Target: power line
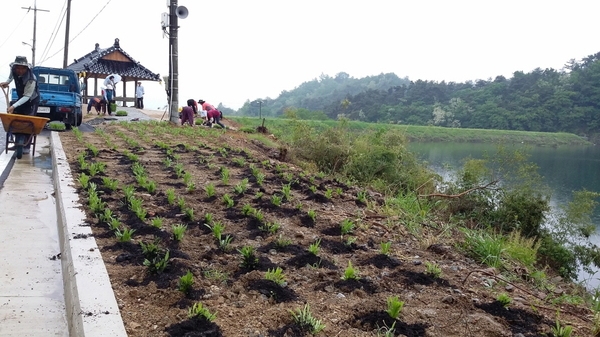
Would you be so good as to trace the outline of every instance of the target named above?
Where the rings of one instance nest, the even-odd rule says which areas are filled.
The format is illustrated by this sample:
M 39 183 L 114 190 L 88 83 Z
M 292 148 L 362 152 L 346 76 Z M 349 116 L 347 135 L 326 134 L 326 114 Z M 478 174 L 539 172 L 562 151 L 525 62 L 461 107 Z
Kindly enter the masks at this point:
M 15 32 L 20 26 L 23 21 L 29 12 L 26 12 L 25 14 L 19 23 L 6 39 L 0 46 L 0 48 L 2 48 L 6 42 L 10 39 Z
M 102 8 L 91 20 L 81 31 L 70 40 L 69 39 L 69 43 L 73 42 L 78 36 L 86 30 L 89 26 L 108 5 L 112 0 L 108 0 L 108 1 Z M 59 53 L 64 50 L 64 47 L 60 49 L 55 53 L 49 57 L 45 58 L 42 62 L 44 62 L 50 59 L 55 56 Z
M 60 12 L 58 13 L 64 13 L 61 15 L 59 15 L 54 28 L 50 37 L 42 53 L 42 55 L 41 59 L 44 60 L 44 59 L 47 55 L 50 49 L 50 48 L 53 44 L 59 29 L 62 24 L 63 21 L 65 16 L 65 12 L 64 14 L 66 4 L 66 0 Z M 41 61 L 40 64 L 42 63 Z

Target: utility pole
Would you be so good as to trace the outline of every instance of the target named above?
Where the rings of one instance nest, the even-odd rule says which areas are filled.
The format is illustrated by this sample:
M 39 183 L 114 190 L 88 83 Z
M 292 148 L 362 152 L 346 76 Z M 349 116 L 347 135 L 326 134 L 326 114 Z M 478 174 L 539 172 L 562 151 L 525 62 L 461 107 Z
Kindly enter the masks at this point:
M 170 101 L 170 121 L 175 124 L 179 124 L 179 118 L 178 107 L 179 103 L 178 92 L 178 17 L 176 13 L 178 5 L 178 0 L 170 0 L 169 11 L 169 55 L 170 59 L 169 61 L 170 65 L 169 69 Z
M 63 68 L 67 68 L 68 64 L 68 52 L 69 40 L 70 22 L 71 2 L 71 0 L 67 0 L 67 4 L 66 21 L 64 51 L 63 64 Z
M 33 8 L 29 7 L 20 7 L 23 9 L 27 9 L 28 11 L 33 10 L 34 12 L 34 20 L 33 33 L 32 54 L 32 66 L 35 66 L 35 62 L 36 38 L 37 15 L 37 11 L 40 11 L 49 12 L 49 10 L 38 9 L 37 6 L 37 1 L 34 1 L 34 6 Z

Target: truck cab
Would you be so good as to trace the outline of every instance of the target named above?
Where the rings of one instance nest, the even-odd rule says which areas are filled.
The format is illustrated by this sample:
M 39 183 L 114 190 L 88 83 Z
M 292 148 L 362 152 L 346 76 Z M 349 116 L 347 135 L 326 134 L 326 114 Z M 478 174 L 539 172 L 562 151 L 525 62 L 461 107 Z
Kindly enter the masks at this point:
M 33 67 L 32 71 L 38 80 L 38 85 L 41 97 L 36 115 L 42 117 L 48 118 L 52 121 L 60 121 L 64 123 L 67 129 L 81 125 L 82 121 L 82 102 L 80 85 L 76 73 L 72 70 L 68 69 L 44 67 Z M 11 104 L 16 101 L 18 98 L 15 88 L 11 90 Z

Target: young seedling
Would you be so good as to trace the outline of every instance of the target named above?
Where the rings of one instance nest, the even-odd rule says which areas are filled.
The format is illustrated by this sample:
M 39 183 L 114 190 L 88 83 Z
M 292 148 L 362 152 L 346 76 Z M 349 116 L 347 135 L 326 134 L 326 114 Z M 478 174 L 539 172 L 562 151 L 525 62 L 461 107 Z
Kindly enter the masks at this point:
M 570 337 L 572 333 L 572 326 L 563 326 L 557 318 L 555 325 L 555 326 L 552 327 L 552 333 L 554 337 Z
M 169 205 L 174 205 L 176 199 L 175 192 L 174 188 L 168 188 L 165 193 L 167 198 L 167 201 Z
M 113 218 L 114 220 L 114 215 L 112 211 L 108 208 L 105 208 L 103 214 L 102 213 L 99 217 L 99 220 L 103 222 L 110 223 Z
M 227 252 L 231 250 L 231 248 L 230 244 L 233 239 L 233 237 L 229 235 L 228 235 L 219 240 L 219 247 L 222 251 Z
M 190 172 L 185 172 L 183 176 L 183 181 L 185 185 L 188 185 L 191 181 L 192 183 L 192 176 Z
M 341 278 L 344 280 L 354 280 L 358 279 L 358 270 L 355 268 L 353 266 L 351 262 L 352 261 L 348 261 L 348 265 L 345 270 L 344 272 L 344 276 Z
M 205 224 L 211 231 L 212 232 L 214 237 L 219 241 L 221 240 L 222 234 L 225 228 L 225 227 L 222 223 L 218 222 L 216 222 L 211 226 L 209 223 Z
M 256 256 L 254 247 L 250 246 L 243 246 L 242 248 L 237 250 L 239 251 L 242 256 L 242 261 L 241 266 L 244 268 L 251 270 L 256 268 L 258 264 L 258 257 Z
M 327 189 L 324 194 L 325 196 L 328 200 L 332 199 L 333 195 L 333 190 L 331 189 Z
M 439 278 L 441 275 L 442 270 L 441 269 L 437 263 L 433 262 L 425 262 L 426 270 L 426 274 L 428 274 L 435 278 Z
M 190 294 L 194 282 L 194 278 L 192 273 L 190 272 L 192 271 L 188 271 L 185 275 L 181 276 L 178 282 L 178 290 L 185 294 L 186 296 Z
M 105 187 L 112 191 L 114 191 L 118 189 L 119 182 L 118 180 L 107 177 L 103 177 L 102 180 Z
M 279 196 L 274 194 L 273 196 L 272 194 L 271 202 L 274 206 L 278 207 L 280 206 L 282 202 L 282 198 Z
M 216 318 L 216 314 L 217 313 L 213 314 L 205 307 L 203 307 L 202 303 L 198 302 L 193 305 L 188 311 L 188 318 L 193 319 L 203 319 L 209 322 L 213 322 Z
M 262 186 L 266 177 L 262 172 L 257 172 L 254 176 L 256 180 L 256 182 L 258 186 Z
M 229 184 L 230 174 L 230 170 L 224 167 L 221 167 L 221 173 L 220 171 L 221 179 L 221 180 L 224 185 L 228 185 Z
M 210 213 L 206 213 L 204 219 L 205 224 L 210 225 L 214 222 L 213 221 L 213 215 Z M 210 226 L 208 227 L 211 228 Z
M 194 182 L 190 182 L 186 184 L 186 191 L 187 193 L 191 193 L 195 191 L 196 190 L 196 186 Z
M 302 309 L 298 309 L 295 311 L 291 311 L 291 314 L 295 323 L 303 330 L 307 331 L 312 334 L 317 334 L 325 328 L 325 324 L 322 323 L 321 320 L 316 319 L 311 312 L 309 304 L 306 304 Z
M 229 208 L 233 207 L 235 203 L 234 201 L 229 194 L 225 194 L 224 196 L 223 194 L 223 203 L 225 204 L 227 208 Z
M 275 247 L 280 250 L 285 248 L 286 247 L 291 244 L 291 240 L 287 238 L 284 237 L 280 234 L 278 238 L 275 241 Z
M 212 198 L 215 195 L 216 191 L 215 185 L 212 183 L 210 183 L 205 186 L 205 191 L 208 198 Z
M 359 191 L 357 194 L 357 200 L 362 203 L 365 204 L 367 204 L 367 197 L 368 195 L 366 191 Z
M 307 215 L 312 221 L 313 222 L 317 221 L 316 220 L 316 218 L 317 214 L 315 210 L 310 209 L 310 210 L 307 211 Z
M 502 293 L 498 295 L 497 300 L 504 308 L 508 308 L 508 307 L 512 301 L 512 299 L 509 295 L 505 293 Z
M 165 222 L 165 218 L 159 217 L 155 217 L 150 220 L 150 224 L 151 226 L 156 228 L 161 229 L 164 222 Z
M 287 201 L 291 201 L 292 200 L 291 191 L 291 184 L 285 184 L 287 185 L 283 185 L 282 189 L 281 193 L 282 192 L 283 199 Z
M 126 201 L 129 202 L 131 198 L 133 198 L 135 191 L 135 187 L 131 185 L 127 185 L 122 188 L 122 190 Z
M 163 160 L 163 164 L 166 168 L 170 168 L 173 164 L 173 162 L 171 158 L 168 157 Z
M 177 203 L 180 210 L 183 211 L 185 210 L 186 206 L 185 198 L 181 196 L 180 196 L 178 197 L 177 198 Z
M 249 179 L 245 178 L 237 184 L 234 188 L 235 193 L 239 195 L 243 194 L 247 191 L 248 187 L 248 180 Z
M 401 312 L 403 308 L 404 304 L 404 302 L 399 300 L 400 299 L 396 296 L 392 296 L 387 298 L 387 309 L 386 311 L 391 318 L 393 319 L 397 319 Z
M 262 231 L 270 234 L 274 234 L 280 229 L 280 225 L 278 223 L 274 223 L 269 222 L 265 223 L 264 223 L 258 228 Z
M 122 232 L 120 229 L 116 229 L 114 232 L 119 242 L 130 242 L 133 234 L 136 230 L 134 229 L 125 228 Z
M 284 274 L 282 268 L 278 267 L 273 269 L 268 269 L 268 270 L 265 274 L 265 279 L 272 281 L 278 285 L 283 287 L 286 283 L 286 279 Z
M 79 176 L 78 181 L 83 189 L 87 189 L 91 177 L 84 173 L 81 173 Z
M 317 255 L 319 254 L 320 248 L 321 239 L 320 238 L 310 245 L 308 249 L 309 253 L 310 253 L 316 256 Z
M 389 256 L 390 251 L 392 242 L 390 241 L 386 242 L 381 242 L 380 245 L 380 253 L 384 255 Z
M 248 216 L 252 215 L 257 211 L 249 204 L 244 204 L 244 206 L 242 208 L 242 213 L 244 216 Z
M 172 226 L 173 237 L 175 241 L 179 242 L 182 240 L 186 230 L 187 230 L 187 225 L 183 224 L 178 224 Z
M 342 236 L 352 233 L 355 227 L 355 225 L 350 219 L 346 219 L 341 223 L 340 228 L 341 226 L 341 232 Z
M 344 245 L 350 247 L 356 242 L 357 238 L 358 237 L 351 236 L 347 236 L 345 240 L 344 241 Z
M 169 263 L 169 256 L 170 254 L 168 249 L 165 254 L 161 257 L 159 252 L 154 258 L 150 259 L 146 258 L 143 263 L 144 266 L 148 267 L 150 273 L 161 274 L 167 267 Z
M 121 223 L 119 219 L 115 218 L 114 218 L 110 220 L 109 225 L 110 230 L 115 231 L 121 227 Z
M 186 207 L 184 210 L 184 218 L 190 221 L 193 221 L 194 217 L 194 209 L 190 207 Z
M 159 240 L 154 240 L 156 241 L 148 243 L 140 242 L 140 246 L 142 250 L 142 252 L 146 260 L 147 259 L 151 260 L 153 259 L 159 254 L 160 248 L 158 244 Z

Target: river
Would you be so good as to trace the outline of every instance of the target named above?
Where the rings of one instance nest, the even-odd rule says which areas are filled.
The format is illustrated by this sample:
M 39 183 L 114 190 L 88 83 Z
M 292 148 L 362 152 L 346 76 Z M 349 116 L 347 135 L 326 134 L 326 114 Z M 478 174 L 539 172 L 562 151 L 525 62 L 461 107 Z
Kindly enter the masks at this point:
M 530 147 L 524 144 L 512 146 L 514 148 L 522 148 L 528 152 L 530 161 L 537 165 L 545 183 L 549 186 L 552 191 L 551 205 L 553 209 L 557 209 L 571 200 L 573 191 L 585 189 L 591 191 L 600 193 L 600 146 L 544 147 Z M 483 159 L 488 155 L 492 155 L 498 151 L 496 145 L 475 143 L 410 143 L 409 148 L 423 160 L 427 162 L 430 168 L 447 179 L 451 179 L 453 169 L 460 168 L 465 158 Z M 593 221 L 598 232 L 590 238 L 591 242 L 600 246 L 600 206 L 593 213 Z M 600 286 L 600 271 L 593 276 L 580 271 L 580 279 L 589 279 L 587 284 L 590 289 Z

